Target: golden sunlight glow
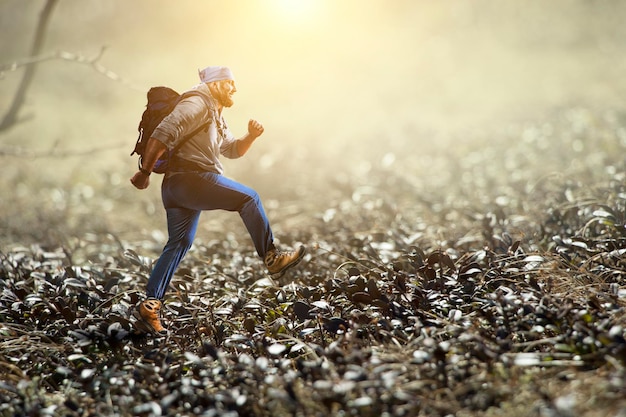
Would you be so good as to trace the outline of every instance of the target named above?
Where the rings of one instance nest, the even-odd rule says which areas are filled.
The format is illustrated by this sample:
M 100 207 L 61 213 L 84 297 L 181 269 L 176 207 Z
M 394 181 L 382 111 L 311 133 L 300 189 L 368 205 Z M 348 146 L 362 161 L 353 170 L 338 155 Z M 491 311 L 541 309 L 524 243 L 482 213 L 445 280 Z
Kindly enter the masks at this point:
M 315 0 L 273 0 L 271 2 L 274 13 L 292 23 L 299 23 L 311 19 L 320 3 L 319 1 Z

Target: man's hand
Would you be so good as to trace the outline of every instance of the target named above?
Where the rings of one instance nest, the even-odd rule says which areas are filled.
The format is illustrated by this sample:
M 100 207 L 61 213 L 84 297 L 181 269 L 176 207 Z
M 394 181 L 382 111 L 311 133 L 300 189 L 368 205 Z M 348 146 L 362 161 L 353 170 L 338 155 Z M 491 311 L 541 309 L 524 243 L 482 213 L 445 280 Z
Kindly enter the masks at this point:
M 150 183 L 148 174 L 146 175 L 140 171 L 139 171 L 134 174 L 134 175 L 130 180 L 133 185 L 140 190 L 145 189 L 149 186 Z
M 140 190 L 148 187 L 150 183 L 149 176 L 154 166 L 163 153 L 164 154 L 167 149 L 165 145 L 155 138 L 151 137 L 147 142 L 145 150 L 141 158 L 141 167 L 139 171 L 135 173 L 133 177 L 130 180 L 133 185 Z
M 248 133 L 244 136 L 238 140 L 236 146 L 240 157 L 247 153 L 252 144 L 264 131 L 263 126 L 258 122 L 256 120 L 250 119 L 248 125 Z
M 250 119 L 248 125 L 248 132 L 251 137 L 256 138 L 261 135 L 264 131 L 264 129 L 262 125 L 258 122 L 256 120 Z

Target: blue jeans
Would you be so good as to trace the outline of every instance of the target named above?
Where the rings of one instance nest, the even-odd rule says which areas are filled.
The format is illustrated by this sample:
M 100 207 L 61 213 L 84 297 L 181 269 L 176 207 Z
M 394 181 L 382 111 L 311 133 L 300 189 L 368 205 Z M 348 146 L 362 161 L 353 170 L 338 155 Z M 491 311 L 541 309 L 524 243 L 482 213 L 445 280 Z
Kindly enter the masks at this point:
M 250 188 L 219 174 L 209 172 L 197 173 L 189 172 L 187 173 L 178 173 L 164 179 L 162 186 L 162 199 L 166 212 L 169 238 L 159 259 L 153 269 L 147 285 L 146 296 L 162 299 L 178 266 L 193 243 L 202 210 L 217 210 L 238 211 L 252 239 L 259 256 L 263 258 L 268 251 L 274 248 L 272 230 L 257 192 Z

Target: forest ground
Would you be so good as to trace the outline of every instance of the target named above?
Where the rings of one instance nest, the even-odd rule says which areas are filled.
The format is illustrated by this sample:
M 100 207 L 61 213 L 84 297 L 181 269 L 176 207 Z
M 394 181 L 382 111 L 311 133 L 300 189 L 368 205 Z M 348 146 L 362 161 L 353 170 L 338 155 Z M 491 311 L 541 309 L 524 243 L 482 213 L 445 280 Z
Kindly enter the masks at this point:
M 164 242 L 164 219 L 158 196 L 158 178 L 145 194 L 133 189 L 121 175 L 76 172 L 65 182 L 37 175 L 18 160 L 8 164 L 0 202 L 2 238 L 0 257 L 0 412 L 4 415 L 214 415 L 511 416 L 626 416 L 625 266 L 625 183 L 626 113 L 586 108 L 564 108 L 538 121 L 478 135 L 470 145 L 432 142 L 401 155 L 390 140 L 389 153 L 364 158 L 366 149 L 327 155 L 318 171 L 300 170 L 298 157 L 273 161 L 284 177 L 250 176 L 246 178 L 260 191 L 281 246 L 308 245 L 306 259 L 282 281 L 269 280 L 236 213 L 205 213 L 194 246 L 179 269 L 165 298 L 164 321 L 171 334 L 163 339 L 134 335 L 131 313 Z M 63 159 L 51 156 L 39 162 L 63 165 Z

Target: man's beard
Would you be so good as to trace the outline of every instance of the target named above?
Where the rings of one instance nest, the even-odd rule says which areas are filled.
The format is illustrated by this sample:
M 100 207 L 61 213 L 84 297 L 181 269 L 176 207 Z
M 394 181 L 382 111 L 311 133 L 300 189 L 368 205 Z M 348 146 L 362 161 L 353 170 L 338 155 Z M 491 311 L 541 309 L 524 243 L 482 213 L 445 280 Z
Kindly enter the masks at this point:
M 221 106 L 225 107 L 231 107 L 234 103 L 233 99 L 228 94 L 223 92 L 219 92 L 219 93 L 216 98 L 216 99 Z

